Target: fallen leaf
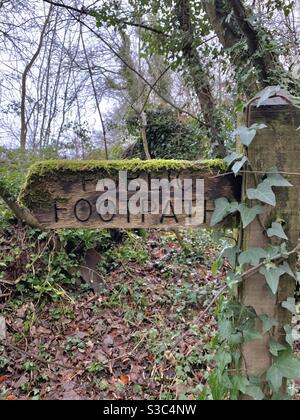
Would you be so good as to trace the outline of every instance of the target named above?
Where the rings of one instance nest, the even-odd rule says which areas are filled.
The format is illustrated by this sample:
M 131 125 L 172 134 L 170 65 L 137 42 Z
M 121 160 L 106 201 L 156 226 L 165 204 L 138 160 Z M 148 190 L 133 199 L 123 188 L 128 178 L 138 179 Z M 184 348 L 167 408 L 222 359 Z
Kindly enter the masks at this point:
M 81 400 L 81 397 L 75 392 L 77 391 L 71 390 L 66 392 L 65 392 L 62 397 L 62 400 Z
M 6 381 L 9 377 L 8 375 L 4 375 L 0 376 L 0 384 Z
M 127 375 L 121 375 L 119 379 L 120 382 L 124 385 L 128 385 L 130 381 L 130 377 Z
M 114 341 L 112 337 L 112 336 L 109 335 L 105 337 L 103 341 L 104 346 L 107 347 L 113 347 Z
M 6 397 L 5 400 L 12 401 L 18 400 L 17 399 L 17 397 L 13 395 L 10 395 Z

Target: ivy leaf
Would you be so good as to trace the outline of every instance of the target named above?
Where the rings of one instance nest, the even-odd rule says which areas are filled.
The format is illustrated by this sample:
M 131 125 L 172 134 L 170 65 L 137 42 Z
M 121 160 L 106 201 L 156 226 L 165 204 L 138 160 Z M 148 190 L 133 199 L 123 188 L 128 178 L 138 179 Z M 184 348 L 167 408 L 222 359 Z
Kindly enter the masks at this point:
M 261 183 L 260 183 L 256 189 L 252 188 L 247 190 L 247 195 L 250 200 L 258 200 L 272 206 L 276 206 L 276 198 L 274 193 L 268 180 L 265 180 Z
M 231 321 L 227 320 L 223 320 L 219 322 L 219 330 L 220 338 L 225 341 L 229 339 L 232 333 L 232 325 Z
M 260 315 L 259 317 L 262 322 L 263 335 L 264 334 L 265 334 L 273 328 L 273 327 L 278 326 L 278 321 L 277 321 L 273 318 L 272 318 L 267 315 L 263 314 L 264 315 Z
M 299 379 L 300 377 L 300 360 L 295 358 L 290 354 L 286 353 L 282 355 L 276 360 L 275 364 L 283 377 L 285 378 L 292 379 Z
M 223 373 L 224 371 L 226 366 L 230 364 L 232 361 L 232 357 L 230 353 L 223 351 L 221 351 L 217 353 L 215 357 L 216 363 L 217 361 L 218 369 Z
M 253 266 L 257 266 L 260 263 L 261 259 L 265 259 L 268 255 L 266 251 L 262 248 L 256 247 L 252 247 L 247 250 L 241 253 L 238 258 L 238 261 L 240 265 L 249 264 Z
M 243 226 L 245 229 L 255 218 L 255 217 L 263 212 L 263 208 L 262 207 L 258 205 L 251 208 L 248 207 L 244 204 L 240 204 L 238 209 L 241 215 Z
M 241 277 L 238 275 L 232 272 L 230 272 L 226 277 L 226 281 L 229 288 L 230 289 L 231 289 L 239 283 L 241 282 Z
M 263 123 L 255 123 L 251 125 L 250 128 L 251 129 L 253 129 L 257 131 L 258 130 L 260 130 L 264 128 L 267 128 L 267 125 Z
M 216 275 L 222 266 L 223 262 L 221 258 L 220 257 L 216 259 L 213 263 L 211 267 L 211 271 L 213 275 Z
M 239 333 L 233 334 L 231 335 L 228 341 L 228 344 L 231 346 L 236 346 L 243 343 L 243 337 L 242 333 L 238 332 Z
M 267 174 L 267 179 L 271 186 L 278 187 L 292 187 L 293 185 L 291 183 L 278 173 L 278 171 L 277 167 L 274 167 L 270 169 L 270 170 Z
M 237 210 L 238 212 L 239 204 L 238 202 L 233 202 L 229 204 L 228 212 L 231 213 L 235 213 Z
M 279 246 L 269 245 L 265 250 L 269 259 L 271 259 L 277 256 L 277 255 L 281 253 L 281 247 Z
M 294 273 L 291 269 L 288 263 L 286 262 L 285 262 L 280 266 L 285 270 L 285 274 L 286 273 L 292 277 L 292 278 L 296 279 L 296 277 Z
M 251 397 L 255 400 L 262 400 L 264 399 L 264 395 L 260 387 L 258 386 L 253 385 L 249 385 L 246 389 L 246 390 L 245 394 Z
M 280 371 L 276 365 L 272 365 L 269 369 L 266 377 L 275 392 L 278 392 L 282 384 L 283 377 Z
M 233 376 L 231 379 L 234 389 L 243 393 L 244 395 L 246 392 L 247 388 L 249 385 L 249 381 L 246 376 Z
M 295 298 L 289 297 L 287 300 L 281 303 L 281 306 L 289 311 L 293 314 L 297 313 L 296 312 L 296 307 Z
M 279 343 L 273 339 L 271 339 L 269 343 L 269 350 L 272 355 L 276 357 L 277 357 L 279 352 L 287 349 L 286 348 L 286 347 Z
M 236 257 L 239 252 L 240 252 L 240 248 L 237 246 L 233 246 L 235 247 L 228 247 L 223 250 L 221 254 L 221 256 L 227 258 L 231 266 L 234 267 L 236 263 Z
M 242 144 L 248 147 L 252 142 L 256 134 L 256 129 L 251 128 L 243 126 L 241 127 L 240 127 L 233 133 L 239 136 Z
M 238 135 L 240 137 L 241 143 L 247 147 L 249 147 L 255 137 L 257 130 L 262 129 L 268 127 L 264 124 L 254 124 L 249 127 L 243 126 L 242 126 L 238 128 L 234 131 L 234 134 Z
M 281 224 L 277 222 L 273 222 L 272 225 L 272 227 L 267 230 L 267 234 L 269 238 L 270 237 L 276 236 L 282 239 L 287 240 L 288 240 L 288 238 L 285 233 L 283 229 Z
M 279 86 L 268 86 L 261 92 L 260 93 L 258 97 L 257 108 L 259 107 L 271 97 L 281 90 L 281 87 Z
M 245 156 L 240 160 L 238 161 L 233 165 L 232 170 L 235 175 L 237 175 L 240 170 L 248 160 L 249 159 Z
M 291 346 L 289 347 L 293 347 L 294 340 L 292 327 L 289 325 L 285 325 L 284 328 L 284 330 L 286 334 L 286 338 L 285 338 L 287 343 Z
M 284 274 L 285 270 L 279 267 L 262 267 L 259 272 L 265 276 L 267 283 L 274 294 L 276 294 L 278 289 L 280 276 Z
M 212 216 L 211 222 L 211 226 L 213 226 L 219 223 L 220 222 L 227 216 L 230 203 L 229 202 L 226 198 L 220 198 L 216 200 L 215 201 L 215 208 L 214 212 Z
M 238 209 L 239 203 L 235 202 L 230 203 L 226 198 L 220 198 L 216 200 L 215 201 L 215 208 L 211 221 L 211 226 L 213 226 L 219 223 L 228 215 L 237 211 Z
M 241 159 L 244 156 L 241 154 L 236 153 L 238 152 L 232 152 L 232 153 L 225 157 L 224 159 L 225 161 L 228 165 L 229 166 L 234 162 L 237 160 Z
M 253 319 L 249 319 L 246 323 L 244 323 L 242 331 L 245 343 L 246 342 L 247 342 L 255 340 L 262 339 L 262 335 L 257 331 L 256 321 L 255 318 L 251 318 Z
M 293 342 L 295 341 L 299 341 L 300 339 L 300 329 L 298 332 L 296 328 L 293 328 L 292 331 L 292 338 Z
M 262 335 L 253 329 L 254 330 L 243 330 L 243 332 L 244 342 L 248 342 L 256 340 L 258 340 L 262 339 Z

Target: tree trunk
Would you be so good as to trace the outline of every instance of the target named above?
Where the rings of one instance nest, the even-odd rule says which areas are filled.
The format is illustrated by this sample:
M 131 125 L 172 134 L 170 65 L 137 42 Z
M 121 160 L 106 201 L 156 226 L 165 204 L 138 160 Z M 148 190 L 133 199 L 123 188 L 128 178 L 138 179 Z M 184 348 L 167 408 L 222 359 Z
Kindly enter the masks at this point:
M 255 26 L 250 18 L 254 15 L 245 6 L 241 0 L 209 0 L 202 3 L 211 25 L 223 47 L 228 50 L 230 59 L 236 70 L 240 70 L 250 60 L 256 71 L 256 75 L 244 83 L 246 93 L 251 97 L 256 89 L 261 89 L 269 85 L 287 85 L 286 87 L 290 89 L 292 93 L 299 94 L 299 84 L 290 73 L 285 70 L 279 59 L 279 53 L 274 52 L 268 46 L 272 40 L 272 35 L 267 28 Z M 247 47 L 246 52 L 243 48 L 231 50 L 242 41 L 246 41 Z
M 222 136 L 220 134 L 220 128 L 218 125 L 215 114 L 216 108 L 213 97 L 210 82 L 210 77 L 198 53 L 195 41 L 194 29 L 192 24 L 190 2 L 189 0 L 178 0 L 176 5 L 177 9 L 177 16 L 184 40 L 183 44 L 182 51 L 186 66 L 201 107 L 205 123 L 209 126 L 212 143 L 213 155 L 216 157 L 224 157 L 226 154 L 226 150 Z
M 26 150 L 27 138 L 27 132 L 28 122 L 26 118 L 26 107 L 27 85 L 27 79 L 28 75 L 32 68 L 40 53 L 43 45 L 43 41 L 50 18 L 52 11 L 52 6 L 50 6 L 48 14 L 44 24 L 40 35 L 38 47 L 35 53 L 28 64 L 27 64 L 25 68 L 22 76 L 21 99 L 21 125 L 20 142 L 20 146 L 22 150 Z

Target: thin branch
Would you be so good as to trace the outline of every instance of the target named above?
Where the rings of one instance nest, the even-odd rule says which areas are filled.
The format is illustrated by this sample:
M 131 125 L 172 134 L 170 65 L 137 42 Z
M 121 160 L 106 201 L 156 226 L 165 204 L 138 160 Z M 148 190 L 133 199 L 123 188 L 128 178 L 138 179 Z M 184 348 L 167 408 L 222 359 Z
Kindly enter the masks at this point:
M 59 367 L 65 369 L 74 370 L 83 370 L 72 366 L 65 365 L 61 363 L 54 361 L 47 361 L 27 351 L 23 350 L 16 346 L 3 342 L 2 344 L 4 347 L 17 352 L 37 361 L 38 362 L 43 364 L 47 366 L 51 365 Z
M 255 274 L 270 261 L 272 262 L 280 259 L 285 260 L 289 258 L 291 256 L 298 252 L 300 248 L 300 244 L 298 244 L 294 249 L 289 252 L 288 251 L 284 257 L 282 254 L 278 254 L 274 256 L 268 261 L 264 261 L 256 266 L 251 268 L 241 275 L 242 278 L 248 278 Z
M 254 174 L 252 173 L 263 175 L 270 173 L 270 171 L 266 170 L 265 171 L 251 170 L 240 170 L 239 173 L 245 173 Z M 276 171 L 276 174 L 278 174 L 290 176 L 300 176 L 300 173 L 298 172 Z M 210 177 L 211 179 L 232 175 L 233 173 L 232 171 L 228 171 L 228 172 L 223 173 Z
M 26 105 L 27 83 L 27 77 L 30 71 L 38 57 L 41 51 L 43 44 L 43 42 L 47 27 L 49 23 L 52 10 L 52 6 L 51 6 L 41 32 L 38 46 L 36 51 L 29 62 L 25 67 L 22 77 L 21 101 L 21 128 L 20 143 L 21 149 L 25 150 L 26 146 L 27 138 L 27 133 L 26 112 Z
M 201 120 L 189 111 L 183 109 L 171 101 L 159 92 L 159 90 L 152 84 L 141 74 L 132 66 L 125 60 L 123 58 L 114 48 L 111 44 L 107 41 L 98 33 L 87 24 L 78 18 L 70 11 L 69 12 L 77 22 L 81 24 L 91 31 L 94 35 L 102 41 L 108 48 L 126 67 L 133 72 L 147 85 L 165 102 L 175 109 L 179 112 L 187 115 L 194 119 L 201 125 L 205 127 L 209 127 L 209 125 Z
M 147 30 L 166 37 L 170 36 L 166 34 L 162 31 L 162 30 L 148 26 L 148 25 L 141 23 L 132 22 L 121 19 L 119 19 L 115 18 L 116 23 L 139 28 Z M 91 10 L 88 9 L 83 6 L 81 9 L 71 6 L 56 2 L 57 1 L 47 0 L 42 0 L 45 2 L 54 6 L 55 6 L 67 9 L 68 11 L 72 11 L 81 14 L 88 16 L 92 16 L 95 17 Z
M 82 31 L 82 26 L 80 26 L 80 34 L 84 53 L 87 65 L 93 90 L 97 108 L 102 128 L 105 150 L 106 160 L 110 159 L 109 158 L 106 131 L 104 121 L 100 107 L 100 104 L 98 98 L 96 87 L 94 82 L 93 73 L 90 64 L 86 48 Z
M 141 112 L 143 112 L 144 111 L 150 96 L 153 90 L 153 89 L 164 76 L 170 69 L 171 67 L 171 63 L 159 76 L 155 81 L 154 83 L 150 88 L 144 103 L 142 107 Z
M 18 219 L 23 221 L 28 225 L 32 227 L 42 229 L 42 228 L 38 221 L 37 220 L 27 209 L 22 207 L 18 205 L 17 201 L 13 198 L 12 198 L 10 194 L 3 184 L 2 182 L 1 184 L 0 193 L 0 197 L 12 211 L 16 216 Z

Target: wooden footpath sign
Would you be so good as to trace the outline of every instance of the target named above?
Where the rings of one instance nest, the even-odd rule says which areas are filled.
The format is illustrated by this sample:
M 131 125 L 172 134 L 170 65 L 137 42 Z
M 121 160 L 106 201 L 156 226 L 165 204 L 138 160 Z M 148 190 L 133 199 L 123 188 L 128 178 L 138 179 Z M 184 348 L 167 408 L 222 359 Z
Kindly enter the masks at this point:
M 70 162 L 64 161 L 39 163 L 32 168 L 20 197 L 20 202 L 27 207 L 42 227 L 48 229 L 71 228 L 140 228 L 209 227 L 216 200 L 222 198 L 239 202 L 242 194 L 245 200 L 247 192 L 256 188 L 259 194 L 259 182 L 263 182 L 265 175 L 270 168 L 276 167 L 279 173 L 287 175 L 293 187 L 288 189 L 275 188 L 278 201 L 276 207 L 264 200 L 263 213 L 244 229 L 239 244 L 242 250 L 265 248 L 269 244 L 276 245 L 279 239 L 267 234 L 272 221 L 281 221 L 284 226 L 289 249 L 296 249 L 300 234 L 300 108 L 294 106 L 287 91 L 281 91 L 261 103 L 261 94 L 252 100 L 246 109 L 246 125 L 263 124 L 266 128 L 259 130 L 248 149 L 247 157 L 252 169 L 244 173 L 243 180 L 227 172 L 226 165 L 222 160 L 196 162 L 176 161 L 140 161 Z M 265 396 L 269 398 L 272 394 L 266 377 L 273 360 L 269 347 L 270 339 L 277 341 L 285 348 L 292 338 L 286 338 L 287 332 L 291 330 L 291 314 L 286 304 L 294 296 L 294 280 L 288 272 L 280 276 L 278 292 L 274 293 L 267 284 L 266 276 L 259 270 L 254 270 L 251 276 L 243 278 L 237 289 L 237 301 L 245 307 L 253 308 L 257 316 L 276 321 L 270 331 L 264 332 L 261 320 L 257 320 L 257 328 L 262 338 L 254 338 L 243 343 L 240 347 L 242 364 L 240 373 L 250 378 L 259 378 Z M 295 272 L 297 259 L 293 254 L 286 261 Z M 258 203 L 248 196 L 251 206 Z M 282 377 L 293 377 L 291 370 Z M 244 395 L 245 400 L 254 396 Z
M 128 161 L 89 161 L 85 162 L 67 161 L 55 161 L 38 163 L 32 167 L 20 199 L 21 203 L 29 209 L 41 226 L 47 229 L 74 228 L 159 228 L 182 227 L 208 227 L 214 208 L 214 203 L 217 198 L 225 197 L 229 200 L 239 200 L 241 192 L 241 179 L 231 174 L 223 174 L 226 170 L 226 164 L 221 160 L 213 160 L 194 162 L 167 160 L 155 160 L 151 161 L 132 160 Z

